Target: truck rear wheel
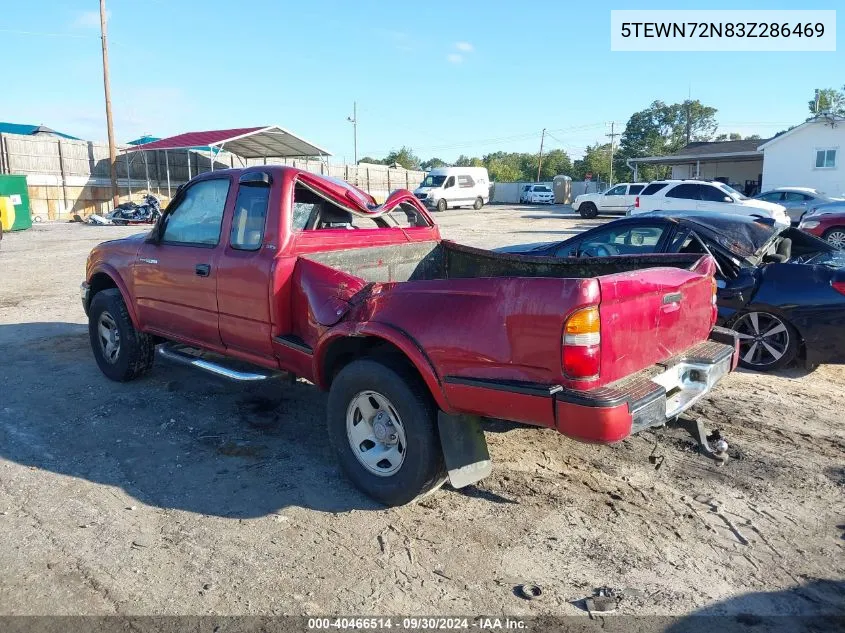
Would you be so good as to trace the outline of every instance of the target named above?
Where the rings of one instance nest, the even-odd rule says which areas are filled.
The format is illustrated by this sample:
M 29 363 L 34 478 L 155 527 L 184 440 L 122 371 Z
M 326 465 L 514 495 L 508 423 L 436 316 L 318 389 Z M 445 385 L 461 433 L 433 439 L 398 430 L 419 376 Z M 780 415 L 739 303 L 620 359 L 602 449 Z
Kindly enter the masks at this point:
M 119 290 L 115 288 L 99 291 L 93 298 L 89 310 L 89 334 L 91 346 L 97 363 L 104 375 L 114 381 L 123 382 L 131 380 L 147 372 L 153 366 L 155 349 L 154 340 L 150 335 L 139 332 L 134 328 L 127 309 Z
M 483 199 L 479 196 L 475 201 L 473 207 L 476 210 L 480 210 L 483 206 Z
M 419 378 L 398 363 L 384 363 L 371 359 L 362 359 L 351 363 L 342 369 L 332 382 L 328 402 L 328 434 L 341 468 L 359 489 L 374 499 L 388 506 L 403 505 L 439 487 L 445 481 L 446 471 L 437 426 L 437 408 Z
M 585 202 L 579 206 L 579 212 L 582 218 L 589 219 L 594 218 L 598 216 L 598 210 L 595 204 L 589 202 Z

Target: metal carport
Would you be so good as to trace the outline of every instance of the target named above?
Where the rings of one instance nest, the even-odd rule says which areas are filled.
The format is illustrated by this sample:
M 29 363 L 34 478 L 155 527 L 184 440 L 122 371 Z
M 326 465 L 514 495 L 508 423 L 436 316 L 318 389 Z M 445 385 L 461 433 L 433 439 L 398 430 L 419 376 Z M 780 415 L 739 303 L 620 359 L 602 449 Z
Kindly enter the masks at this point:
M 169 197 L 171 192 L 169 162 L 167 156 L 167 150 L 188 150 L 202 148 L 211 148 L 211 169 L 213 170 L 215 159 L 224 149 L 239 158 L 243 164 L 246 159 L 291 158 L 316 157 L 324 158 L 331 156 L 330 152 L 311 143 L 278 126 L 256 127 L 190 132 L 123 149 L 128 162 L 128 153 L 164 150 Z M 188 165 L 188 177 L 191 177 L 189 160 Z

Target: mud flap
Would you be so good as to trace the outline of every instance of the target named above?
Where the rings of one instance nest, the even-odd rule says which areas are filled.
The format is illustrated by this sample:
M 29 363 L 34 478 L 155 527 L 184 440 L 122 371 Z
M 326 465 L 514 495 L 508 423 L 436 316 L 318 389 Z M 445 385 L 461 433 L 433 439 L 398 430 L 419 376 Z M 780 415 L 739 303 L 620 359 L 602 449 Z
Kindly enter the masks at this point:
M 449 415 L 439 410 L 438 422 L 441 444 L 448 472 L 450 484 L 455 488 L 460 488 L 473 484 L 492 473 L 492 464 L 481 424 L 480 416 L 460 415 Z

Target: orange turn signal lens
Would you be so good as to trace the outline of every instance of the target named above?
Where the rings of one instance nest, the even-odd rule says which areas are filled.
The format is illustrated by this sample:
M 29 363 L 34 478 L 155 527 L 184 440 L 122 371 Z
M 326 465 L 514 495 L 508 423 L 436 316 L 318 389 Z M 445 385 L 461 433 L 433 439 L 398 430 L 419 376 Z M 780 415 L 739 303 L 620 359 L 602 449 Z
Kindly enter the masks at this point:
M 600 333 L 600 322 L 599 311 L 597 305 L 577 311 L 567 319 L 565 326 L 565 335 L 571 335 L 595 333 Z

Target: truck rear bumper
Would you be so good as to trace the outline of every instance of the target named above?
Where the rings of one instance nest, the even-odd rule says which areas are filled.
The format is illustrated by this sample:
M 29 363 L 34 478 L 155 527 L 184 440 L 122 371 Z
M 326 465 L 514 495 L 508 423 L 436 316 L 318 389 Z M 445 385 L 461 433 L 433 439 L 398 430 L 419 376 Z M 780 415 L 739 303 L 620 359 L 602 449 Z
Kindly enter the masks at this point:
M 449 402 L 461 409 L 474 408 L 473 413 L 556 428 L 560 433 L 581 441 L 596 443 L 613 443 L 644 429 L 662 425 L 676 417 L 704 396 L 726 375 L 735 368 L 738 358 L 738 340 L 732 331 L 715 327 L 709 340 L 693 347 L 676 356 L 617 382 L 597 389 L 584 391 L 565 389 L 558 385 L 521 384 L 513 382 L 502 383 L 446 377 Z M 467 389 L 472 390 L 472 400 L 497 406 L 498 412 L 483 411 L 487 406 L 465 407 L 462 396 L 469 396 Z
M 737 355 L 735 346 L 712 340 L 688 349 L 682 354 L 609 386 L 590 391 L 561 391 L 556 398 L 556 429 L 567 436 L 587 442 L 613 443 L 644 429 L 662 425 L 678 416 L 709 392 L 718 382 L 733 369 Z

